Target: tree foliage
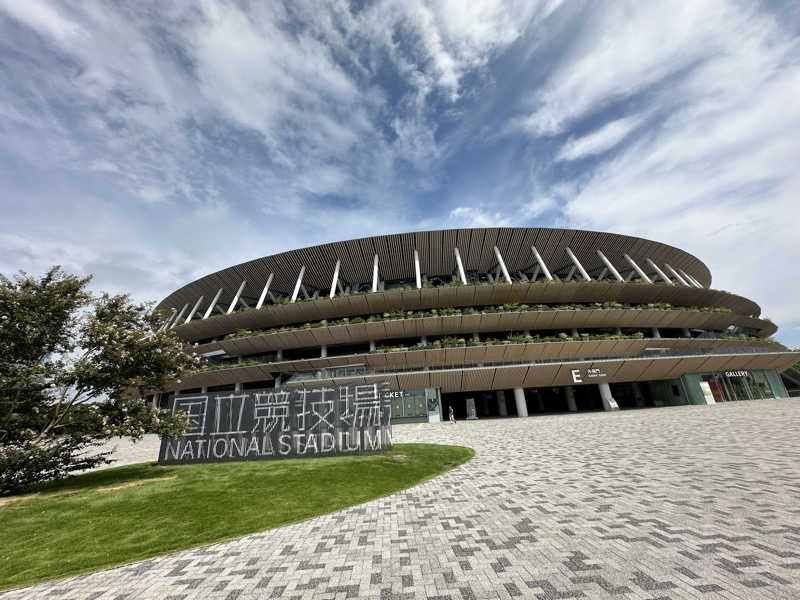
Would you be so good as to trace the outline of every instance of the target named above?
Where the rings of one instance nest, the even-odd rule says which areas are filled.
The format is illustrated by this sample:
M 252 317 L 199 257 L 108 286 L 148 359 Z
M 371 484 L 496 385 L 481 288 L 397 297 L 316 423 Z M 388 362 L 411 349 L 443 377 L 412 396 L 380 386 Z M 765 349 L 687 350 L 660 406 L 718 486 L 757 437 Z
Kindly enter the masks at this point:
M 159 331 L 160 321 L 150 313 L 150 305 L 133 303 L 127 295 L 91 294 L 87 288 L 90 278 L 81 278 L 53 267 L 40 279 L 20 271 L 12 280 L 0 275 L 0 459 L 0 493 L 20 490 L 36 482 L 63 477 L 72 472 L 108 462 L 107 453 L 90 453 L 106 439 L 115 436 L 140 437 L 147 432 L 178 436 L 186 426 L 185 415 L 161 415 L 142 400 L 148 390 L 158 390 L 193 366 L 197 360 L 183 352 L 181 342 L 168 331 Z

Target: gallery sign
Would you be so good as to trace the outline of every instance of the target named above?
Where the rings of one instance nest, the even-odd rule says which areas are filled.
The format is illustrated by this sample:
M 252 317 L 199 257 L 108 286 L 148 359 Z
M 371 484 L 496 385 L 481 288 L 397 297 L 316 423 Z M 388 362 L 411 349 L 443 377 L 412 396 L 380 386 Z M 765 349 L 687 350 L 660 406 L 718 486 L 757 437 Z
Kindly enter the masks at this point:
M 731 377 L 745 377 L 749 376 L 749 371 L 745 370 L 736 370 L 734 371 L 725 371 L 725 375 L 730 378 Z
M 183 436 L 162 439 L 159 455 L 159 464 L 178 464 L 321 456 L 378 451 L 391 448 L 391 400 L 385 395 L 385 385 L 375 384 L 290 389 L 286 387 L 262 390 L 185 395 L 178 395 L 173 399 L 171 410 L 173 414 L 183 412 L 187 415 L 188 427 Z

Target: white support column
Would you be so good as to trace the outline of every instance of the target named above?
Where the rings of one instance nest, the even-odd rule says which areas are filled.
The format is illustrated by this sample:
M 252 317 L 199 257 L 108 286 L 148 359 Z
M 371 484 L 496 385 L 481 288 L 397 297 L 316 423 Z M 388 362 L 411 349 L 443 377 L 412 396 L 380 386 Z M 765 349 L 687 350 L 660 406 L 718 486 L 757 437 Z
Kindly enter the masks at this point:
M 298 278 L 291 297 L 291 301 L 292 303 L 296 302 L 300 289 L 306 266 L 303 264 L 299 273 Z
M 679 273 L 669 264 L 665 263 L 665 266 L 681 284 L 687 287 L 692 287 L 687 281 L 683 279 Z
M 369 350 L 371 351 L 375 351 L 376 349 L 376 342 L 373 340 L 369 340 Z
M 467 285 L 467 281 L 462 261 L 458 247 L 454 247 L 454 253 L 456 261 L 459 276 L 463 285 Z
M 607 257 L 597 248 L 596 252 L 603 262 L 607 268 L 618 281 L 624 282 L 623 278 Z
M 692 336 L 690 330 L 687 328 L 682 328 L 682 337 L 687 338 L 691 338 Z
M 183 307 L 174 320 L 170 328 L 171 329 L 175 327 L 183 316 L 189 305 L 188 303 L 183 306 Z
M 274 277 L 274 273 L 270 273 L 267 279 L 263 289 L 256 304 L 255 309 L 260 309 L 263 305 L 269 291 L 269 288 L 272 282 Z
M 375 254 L 374 259 L 373 269 L 372 292 L 377 292 L 378 288 L 378 276 L 379 258 L 378 254 Z
M 646 258 L 648 263 L 655 271 L 662 280 L 668 284 L 672 285 L 673 283 L 663 271 L 658 267 L 656 263 L 649 258 Z
M 564 389 L 567 403 L 567 407 L 569 412 L 577 412 L 577 406 L 575 396 L 575 391 L 573 386 L 566 386 Z
M 417 249 L 414 249 L 414 256 L 415 270 L 417 290 L 422 288 L 422 283 L 420 265 L 419 254 Z
M 341 263 L 339 259 L 337 259 L 332 280 L 330 289 L 329 298 L 334 298 L 339 280 L 339 275 Z
M 514 388 L 514 393 L 517 412 L 518 417 L 527 417 L 528 415 L 527 407 L 524 390 L 523 388 Z
M 497 246 L 494 246 L 494 252 L 507 283 L 511 284 L 512 280 L 508 271 L 505 264 L 501 254 Z
M 553 277 L 535 246 L 531 247 L 534 256 L 538 264 L 546 278 L 550 281 L 552 281 Z
M 236 306 L 240 296 L 243 291 L 246 284 L 246 280 L 244 280 L 239 287 L 226 313 L 227 314 L 231 314 Z
M 591 277 L 588 274 L 582 265 L 569 247 L 566 247 L 565 250 L 567 254 L 579 271 L 583 278 L 587 281 L 591 281 Z
M 680 270 L 680 271 L 688 281 L 694 285 L 695 287 L 702 288 L 703 286 L 691 275 L 682 270 Z
M 214 297 L 203 316 L 203 320 L 209 318 L 220 297 L 223 292 L 223 288 L 220 288 L 217 292 Z
M 320 356 L 322 358 L 326 358 L 327 356 L 327 347 L 326 345 L 322 345 L 321 347 Z
M 597 278 L 598 282 L 604 280 L 609 271 L 608 267 L 604 267 L 601 271 Z
M 608 383 L 599 383 L 598 387 L 601 397 L 603 406 L 606 411 L 620 410 L 616 401 L 611 394 L 610 387 Z
M 651 330 L 652 337 L 655 339 L 660 339 L 661 337 L 659 330 L 657 327 L 652 327 Z
M 541 270 L 541 266 L 537 263 L 535 267 L 532 275 L 530 279 L 532 281 L 536 281 L 537 278 Z
M 580 335 L 578 329 L 576 328 L 571 328 L 571 337 L 575 338 L 580 339 Z
M 277 351 L 276 349 L 276 357 L 275 361 L 278 362 L 284 361 L 283 360 L 283 351 L 282 349 L 278 349 Z
M 688 283 L 690 287 L 698 287 L 698 285 L 696 281 L 687 273 L 683 270 L 679 268 L 679 271 L 683 277 Z
M 504 390 L 496 390 L 496 397 L 498 405 L 498 412 L 499 416 L 504 417 L 508 416 L 508 412 Z
M 652 281 L 640 267 L 636 263 L 628 254 L 624 254 L 624 257 L 643 280 L 648 283 L 652 283 Z
M 189 323 L 192 319 L 199 307 L 201 303 L 204 298 L 205 297 L 201 295 L 193 307 L 188 316 L 186 319 L 185 323 Z
M 173 308 L 171 313 L 167 319 L 164 322 L 160 328 L 159 331 L 161 331 L 168 328 L 168 327 L 172 322 L 177 313 L 178 312 L 176 308 Z

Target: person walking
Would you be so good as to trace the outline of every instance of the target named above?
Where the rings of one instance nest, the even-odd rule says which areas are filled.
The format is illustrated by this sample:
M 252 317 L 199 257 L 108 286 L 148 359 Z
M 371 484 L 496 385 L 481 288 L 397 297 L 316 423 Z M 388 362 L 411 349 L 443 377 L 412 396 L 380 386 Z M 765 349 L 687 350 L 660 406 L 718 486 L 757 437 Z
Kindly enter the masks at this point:
M 449 418 L 450 422 L 454 425 L 456 424 L 453 406 L 451 404 L 449 407 Z

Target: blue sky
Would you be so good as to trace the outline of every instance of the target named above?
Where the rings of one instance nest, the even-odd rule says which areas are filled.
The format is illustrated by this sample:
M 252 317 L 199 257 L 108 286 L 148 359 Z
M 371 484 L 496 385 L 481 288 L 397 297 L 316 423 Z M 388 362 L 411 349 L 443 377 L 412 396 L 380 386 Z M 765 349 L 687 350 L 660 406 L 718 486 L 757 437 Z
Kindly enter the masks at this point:
M 0 0 L 0 273 L 21 269 L 39 273 L 55 262 L 72 271 L 95 274 L 95 287 L 156 301 L 191 279 L 232 264 L 290 248 L 373 234 L 461 226 L 566 226 L 639 235 L 674 245 L 698 255 L 712 269 L 714 287 L 751 297 L 780 325 L 779 340 L 800 347 L 798 254 L 800 239 L 800 5 L 792 2 L 488 2 L 252 2 L 61 2 Z

